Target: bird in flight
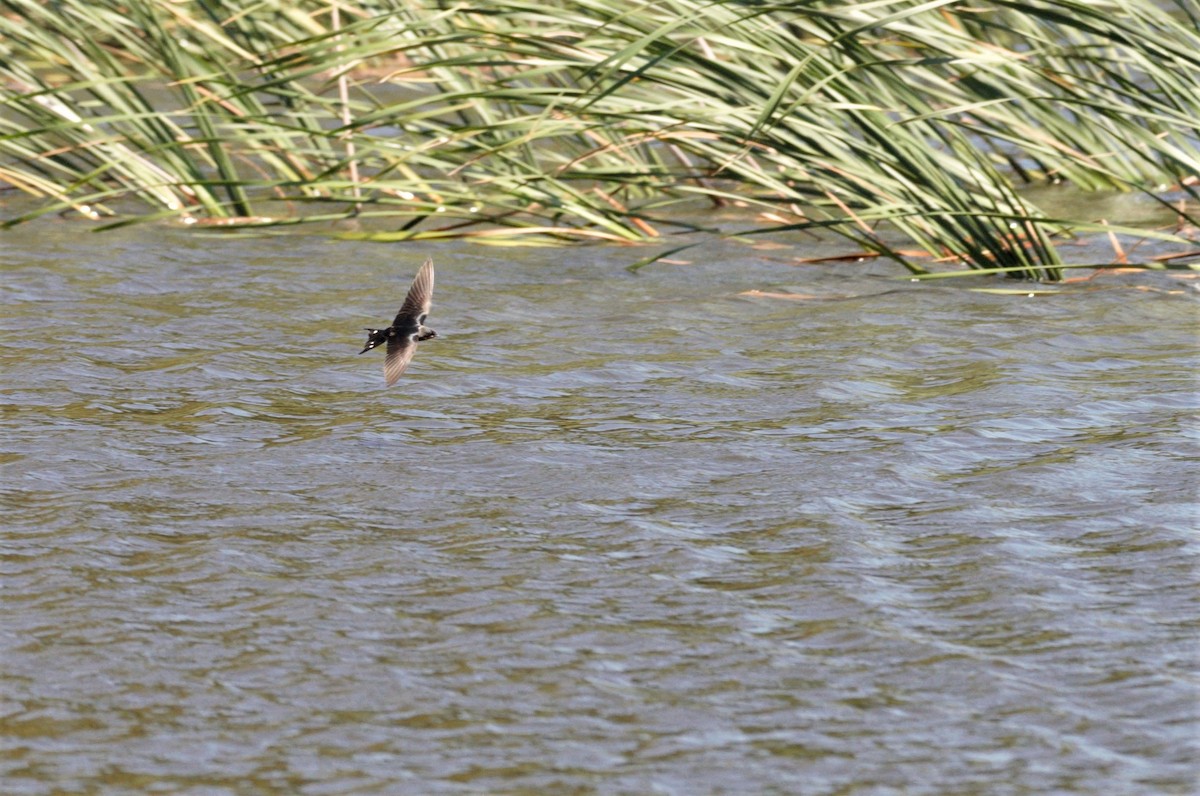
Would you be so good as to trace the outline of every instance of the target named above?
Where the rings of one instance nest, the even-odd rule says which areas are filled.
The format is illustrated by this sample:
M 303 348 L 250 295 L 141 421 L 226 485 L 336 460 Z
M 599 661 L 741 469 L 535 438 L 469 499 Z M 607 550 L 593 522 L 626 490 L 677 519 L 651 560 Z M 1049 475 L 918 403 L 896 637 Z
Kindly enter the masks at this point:
M 436 331 L 423 325 L 430 310 L 434 281 L 434 271 L 431 259 L 426 259 L 416 275 L 403 304 L 390 326 L 384 329 L 367 328 L 368 338 L 361 354 L 373 349 L 381 343 L 387 342 L 384 370 L 387 385 L 391 386 L 397 381 L 414 356 L 418 343 L 436 337 Z

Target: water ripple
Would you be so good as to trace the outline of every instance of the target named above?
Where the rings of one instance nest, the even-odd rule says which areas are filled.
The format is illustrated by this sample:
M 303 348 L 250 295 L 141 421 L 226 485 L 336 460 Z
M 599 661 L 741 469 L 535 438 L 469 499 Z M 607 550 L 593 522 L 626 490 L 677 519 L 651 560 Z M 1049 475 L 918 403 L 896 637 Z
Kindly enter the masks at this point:
M 3 286 L 2 383 L 5 641 L 3 774 L 7 793 L 99 793 L 984 792 L 1004 781 L 1013 792 L 1185 793 L 1194 782 L 1197 398 L 1194 301 L 1131 289 L 1070 293 L 1039 301 L 930 287 L 880 295 L 878 278 L 812 271 L 801 277 L 732 246 L 693 266 L 631 277 L 611 249 L 522 254 L 522 261 L 497 263 L 489 250 L 438 250 L 437 330 L 398 386 L 384 390 L 380 357 L 358 356 L 360 327 L 390 315 L 421 253 L 402 256 L 354 243 L 177 237 L 169 230 L 112 232 L 107 249 L 52 236 L 33 242 Z M 808 277 L 797 292 L 860 298 L 793 303 L 737 295 L 748 288 Z

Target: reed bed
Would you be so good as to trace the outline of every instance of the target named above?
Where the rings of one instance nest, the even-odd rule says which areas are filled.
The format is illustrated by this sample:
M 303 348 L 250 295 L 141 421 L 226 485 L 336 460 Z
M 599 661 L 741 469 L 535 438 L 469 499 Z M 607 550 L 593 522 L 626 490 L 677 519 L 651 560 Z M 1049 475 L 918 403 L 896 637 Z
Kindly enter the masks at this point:
M 485 240 L 598 240 L 642 242 L 689 230 L 719 226 L 707 206 L 735 206 L 739 234 L 828 229 L 921 275 L 931 262 L 893 244 L 903 238 L 931 257 L 1023 277 L 1057 279 L 1063 266 L 1053 239 L 1077 230 L 1112 230 L 1096 218 L 1062 218 L 1033 205 L 1018 192 L 1020 184 L 1063 180 L 1083 190 L 1140 190 L 1183 201 L 1172 207 L 1193 226 L 1200 155 L 1200 28 L 1193 8 L 1141 0 L 738 2 L 559 0 L 555 2 L 435 2 L 431 0 L 166 2 L 162 0 L 0 0 L 0 182 L 42 199 L 36 210 L 2 221 L 10 226 L 48 212 L 75 211 L 108 226 L 170 217 L 205 226 L 259 227 L 360 217 L 359 237 L 385 241 L 470 236 Z

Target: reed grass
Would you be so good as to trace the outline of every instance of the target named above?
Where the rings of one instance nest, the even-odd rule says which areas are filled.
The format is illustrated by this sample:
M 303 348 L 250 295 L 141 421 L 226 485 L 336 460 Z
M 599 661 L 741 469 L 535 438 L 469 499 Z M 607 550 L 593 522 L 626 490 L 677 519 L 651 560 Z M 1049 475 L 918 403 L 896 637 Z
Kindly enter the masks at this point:
M 199 224 L 259 227 L 361 217 L 363 238 L 387 240 L 472 236 L 487 240 L 555 237 L 635 242 L 709 225 L 695 203 L 744 206 L 757 234 L 800 229 L 829 229 L 922 275 L 927 266 L 890 243 L 897 233 L 933 256 L 1017 276 L 1057 279 L 1062 264 L 1052 239 L 1071 230 L 1100 229 L 1100 218 L 1057 218 L 1034 206 L 1016 189 L 1024 182 L 1068 181 L 1082 190 L 1169 190 L 1194 202 L 1200 164 L 1200 28 L 1184 2 L 1167 10 L 1149 0 L 777 2 L 557 0 L 446 4 L 431 0 L 166 2 L 162 0 L 0 0 L 0 181 L 44 200 L 35 211 L 4 220 L 10 226 L 49 212 L 73 210 L 114 225 L 170 216 Z

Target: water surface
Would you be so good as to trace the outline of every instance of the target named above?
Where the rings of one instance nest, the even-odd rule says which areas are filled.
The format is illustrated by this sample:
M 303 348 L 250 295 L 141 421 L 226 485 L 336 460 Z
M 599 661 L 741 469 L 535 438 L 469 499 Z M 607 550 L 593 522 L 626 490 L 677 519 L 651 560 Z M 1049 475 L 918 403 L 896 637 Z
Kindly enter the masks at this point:
M 383 246 L 308 238 L 212 238 L 150 227 L 93 236 L 78 224 L 47 222 L 5 233 L 2 408 L 4 529 L 0 773 L 6 794 L 787 793 L 821 794 L 1192 793 L 1196 783 L 1197 290 L 1168 276 L 1104 277 L 1051 296 L 1004 296 L 894 281 L 884 265 L 794 267 L 788 258 L 813 253 L 716 244 L 689 253 L 692 263 L 625 271 L 644 249 L 491 249 L 458 244 Z M 438 264 L 431 340 L 396 387 L 384 388 L 380 352 L 357 356 L 365 328 L 390 319 L 424 256 Z M 814 296 L 804 301 L 742 295 L 751 290 Z

